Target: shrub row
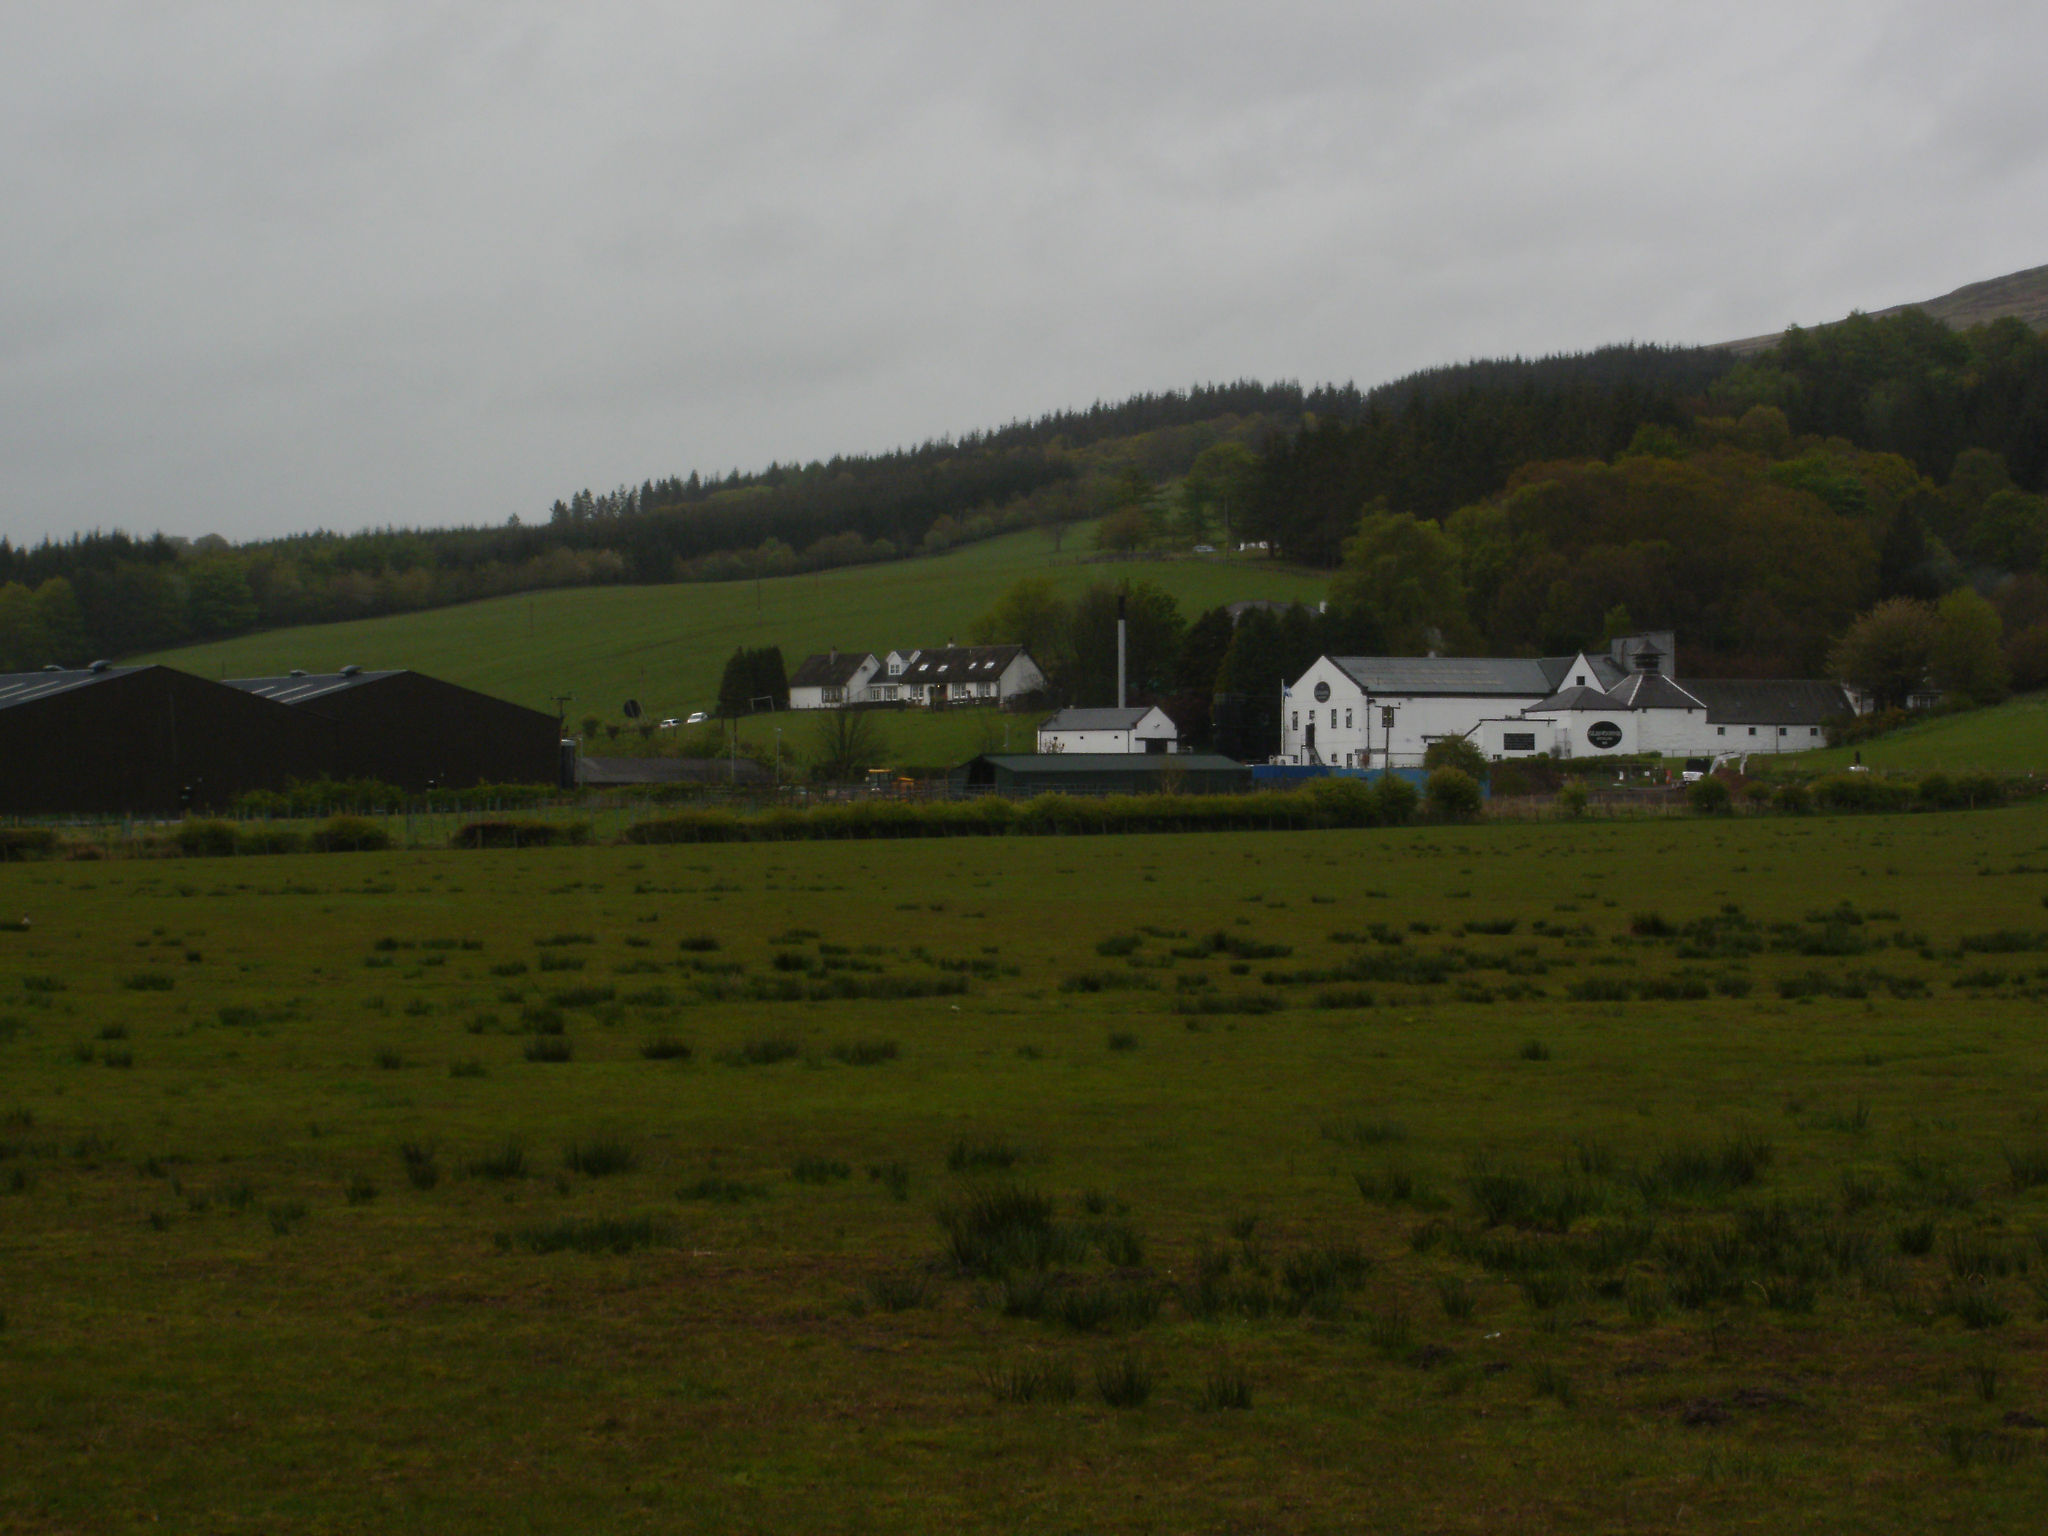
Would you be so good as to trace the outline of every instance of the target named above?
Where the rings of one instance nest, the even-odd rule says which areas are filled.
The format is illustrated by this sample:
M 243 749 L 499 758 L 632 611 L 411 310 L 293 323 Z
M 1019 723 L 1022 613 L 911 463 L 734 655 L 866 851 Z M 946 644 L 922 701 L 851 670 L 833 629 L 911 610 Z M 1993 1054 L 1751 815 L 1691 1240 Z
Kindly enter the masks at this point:
M 1087 798 L 1051 793 L 1018 803 L 995 796 L 928 804 L 882 801 L 776 809 L 756 816 L 709 807 L 643 822 L 624 833 L 631 844 L 921 837 L 1072 834 L 1243 829 L 1279 830 L 1400 825 L 1412 820 L 1417 800 L 1411 784 L 1389 775 L 1371 786 L 1356 780 L 1326 780 L 1302 790 L 1231 795 L 1142 795 Z

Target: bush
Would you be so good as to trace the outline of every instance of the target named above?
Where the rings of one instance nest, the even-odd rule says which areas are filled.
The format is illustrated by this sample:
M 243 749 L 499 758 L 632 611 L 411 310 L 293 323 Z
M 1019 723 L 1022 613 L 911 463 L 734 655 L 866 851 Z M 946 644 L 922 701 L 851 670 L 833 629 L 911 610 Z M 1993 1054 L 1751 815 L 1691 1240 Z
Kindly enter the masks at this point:
M 1455 767 L 1442 767 L 1430 773 L 1426 784 L 1425 807 L 1432 819 L 1447 821 L 1469 820 L 1477 816 L 1482 803 L 1479 785 L 1474 777 Z
M 1773 796 L 1773 803 L 1780 812 L 1797 815 L 1809 812 L 1812 807 L 1812 795 L 1806 785 L 1796 782 L 1787 782 L 1777 787 Z
M 1583 783 L 1576 781 L 1566 785 L 1557 793 L 1556 803 L 1561 813 L 1572 818 L 1582 817 L 1587 809 L 1589 794 Z
M 1710 774 L 1692 783 L 1687 789 L 1687 797 L 1691 810 L 1702 815 L 1726 815 L 1732 810 L 1732 794 L 1726 781 Z
M 56 833 L 52 829 L 19 827 L 15 828 L 0 828 L 0 862 L 8 862 L 47 858 L 55 852 L 57 845 Z
M 1399 826 L 1407 824 L 1414 816 L 1419 797 L 1416 788 L 1410 781 L 1390 771 L 1385 771 L 1372 785 L 1380 825 Z
M 234 825 L 223 820 L 187 820 L 181 824 L 173 837 L 181 853 L 188 857 L 232 857 L 239 849 Z
M 1910 808 L 1916 797 L 1915 786 L 1890 782 L 1868 772 L 1845 772 L 1826 776 L 1816 781 L 1812 788 L 1815 801 L 1824 808 L 1841 811 L 1868 812 L 1900 811 Z
M 587 844 L 591 835 L 588 822 L 550 822 L 538 820 L 493 819 L 468 822 L 451 836 L 450 847 L 471 849 L 518 848 Z
M 337 815 L 329 819 L 310 834 L 308 845 L 315 852 L 381 851 L 390 848 L 390 835 L 385 828 L 362 817 L 350 815 Z
M 1433 741 L 1426 750 L 1423 759 L 1423 767 L 1428 773 L 1443 768 L 1452 768 L 1464 773 L 1476 782 L 1482 781 L 1487 777 L 1489 765 L 1482 751 L 1477 744 L 1462 736 L 1446 736 Z

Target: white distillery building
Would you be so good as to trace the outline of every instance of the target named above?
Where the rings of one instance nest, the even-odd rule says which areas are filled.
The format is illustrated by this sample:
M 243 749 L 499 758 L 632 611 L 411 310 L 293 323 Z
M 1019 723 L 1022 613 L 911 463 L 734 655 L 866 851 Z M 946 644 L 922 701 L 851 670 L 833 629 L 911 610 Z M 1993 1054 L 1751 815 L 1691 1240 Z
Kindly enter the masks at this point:
M 1176 753 L 1178 731 L 1173 721 L 1155 706 L 1122 708 L 1064 708 L 1041 724 L 1038 730 L 1038 753 L 1127 754 Z
M 1284 693 L 1283 761 L 1341 766 L 1416 766 L 1433 741 L 1452 735 L 1472 739 L 1489 759 L 1539 755 L 1578 757 L 1649 752 L 1670 756 L 1806 750 L 1823 744 L 1826 721 L 1855 712 L 1852 698 L 1839 683 L 1810 680 L 1686 680 L 1674 678 L 1675 638 L 1669 632 L 1616 639 L 1607 650 L 1557 658 L 1322 657 Z

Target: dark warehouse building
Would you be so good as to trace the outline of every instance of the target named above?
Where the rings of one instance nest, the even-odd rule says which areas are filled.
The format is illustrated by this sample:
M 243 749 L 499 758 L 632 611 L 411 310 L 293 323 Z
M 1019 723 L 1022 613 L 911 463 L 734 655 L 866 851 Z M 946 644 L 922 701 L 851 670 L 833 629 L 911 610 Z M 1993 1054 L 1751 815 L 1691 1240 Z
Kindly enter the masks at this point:
M 289 713 L 315 723 L 321 733 L 324 772 L 335 779 L 368 778 L 415 791 L 489 783 L 554 784 L 561 782 L 561 729 L 556 717 L 408 670 L 370 671 L 347 667 L 338 673 L 226 680 L 226 687 L 287 708 Z
M 0 815 L 174 815 L 183 810 L 221 807 L 247 790 L 281 788 L 288 779 L 317 777 L 323 763 L 322 735 L 311 722 L 245 693 L 162 666 L 99 666 L 0 676 Z

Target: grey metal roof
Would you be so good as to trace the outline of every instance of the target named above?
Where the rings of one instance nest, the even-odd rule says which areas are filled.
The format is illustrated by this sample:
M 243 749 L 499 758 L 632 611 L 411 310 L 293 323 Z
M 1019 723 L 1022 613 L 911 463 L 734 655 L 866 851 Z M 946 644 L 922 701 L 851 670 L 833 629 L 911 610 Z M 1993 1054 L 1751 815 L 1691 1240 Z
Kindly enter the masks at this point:
M 1620 711 L 1625 712 L 1634 706 L 1602 691 L 1589 687 L 1573 686 L 1523 710 L 1524 714 L 1533 714 L 1569 711 L 1582 711 L 1606 713 Z
M 1152 706 L 1129 708 L 1069 708 L 1060 710 L 1041 725 L 1039 730 L 1064 731 L 1101 731 L 1134 729 L 1152 710 Z
M 86 669 L 71 669 L 0 675 L 0 708 L 31 702 L 92 684 L 135 673 L 146 668 L 132 667 L 105 667 L 97 671 Z
M 249 678 L 224 679 L 224 685 L 286 704 L 299 704 L 330 694 L 400 675 L 404 668 L 378 671 L 357 671 L 349 673 L 312 674 Z
M 1751 680 L 1689 679 L 1687 687 L 1705 703 L 1709 721 L 1718 724 L 1816 725 L 1852 713 L 1852 704 L 1840 683 L 1816 680 Z
M 1554 685 L 1542 662 L 1531 658 L 1403 657 L 1331 657 L 1332 661 L 1368 693 L 1375 695 L 1427 695 L 1524 697 L 1535 701 L 1549 696 Z
M 1637 709 L 1705 709 L 1705 702 L 1689 689 L 1660 674 L 1652 673 L 1635 673 L 1610 688 L 1607 696 Z
M 854 653 L 818 653 L 807 656 L 787 679 L 790 688 L 840 686 L 848 684 L 859 670 L 873 658 L 869 652 Z

